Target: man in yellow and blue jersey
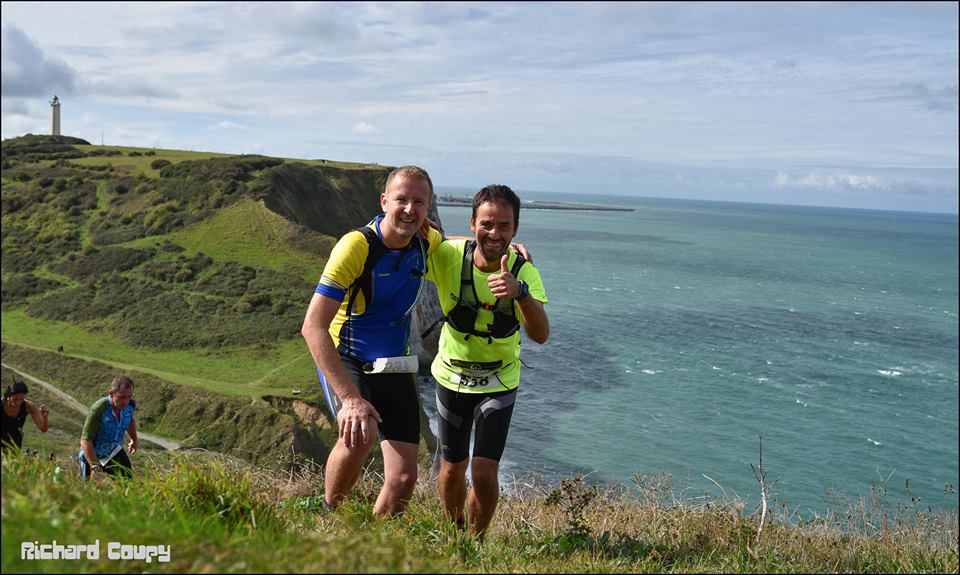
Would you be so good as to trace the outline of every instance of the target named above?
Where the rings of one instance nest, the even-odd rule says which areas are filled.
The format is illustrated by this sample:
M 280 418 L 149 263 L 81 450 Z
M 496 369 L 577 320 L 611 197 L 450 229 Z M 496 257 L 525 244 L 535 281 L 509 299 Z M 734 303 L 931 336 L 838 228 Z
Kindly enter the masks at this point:
M 305 316 L 302 333 L 315 360 L 324 392 L 338 423 L 338 440 L 328 458 L 325 473 L 325 503 L 329 508 L 341 504 L 358 478 L 375 436 L 380 436 L 384 462 L 384 484 L 373 510 L 380 515 L 393 515 L 403 511 L 413 492 L 418 473 L 417 458 L 420 437 L 419 402 L 415 376 L 416 367 L 401 373 L 371 373 L 371 366 L 378 358 L 401 358 L 409 355 L 409 329 L 411 314 L 423 285 L 427 258 L 441 242 L 440 233 L 424 224 L 433 197 L 432 183 L 426 171 L 413 165 L 398 168 L 389 174 L 380 202 L 383 213 L 366 226 L 343 235 L 332 251 Z

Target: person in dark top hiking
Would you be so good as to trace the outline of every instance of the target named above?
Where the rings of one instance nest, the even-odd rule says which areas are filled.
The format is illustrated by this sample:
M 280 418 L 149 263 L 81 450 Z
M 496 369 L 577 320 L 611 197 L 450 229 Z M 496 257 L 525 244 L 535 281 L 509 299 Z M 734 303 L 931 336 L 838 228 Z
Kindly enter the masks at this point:
M 130 456 L 138 451 L 138 438 L 134 413 L 136 405 L 133 399 L 134 385 L 131 379 L 123 374 L 115 378 L 111 384 L 109 394 L 93 404 L 86 418 L 81 436 L 78 456 L 83 477 L 88 478 L 96 472 L 133 479 L 132 465 L 128 455 L 123 448 L 124 433 L 131 437 L 128 447 Z
M 2 423 L 2 436 L 0 440 L 2 444 L 2 452 L 6 453 L 14 450 L 14 448 L 18 451 L 22 448 L 23 436 L 22 430 L 28 413 L 42 433 L 48 431 L 48 415 L 49 411 L 46 405 L 37 406 L 25 398 L 28 392 L 28 388 L 24 382 L 14 379 L 4 391 L 3 400 Z

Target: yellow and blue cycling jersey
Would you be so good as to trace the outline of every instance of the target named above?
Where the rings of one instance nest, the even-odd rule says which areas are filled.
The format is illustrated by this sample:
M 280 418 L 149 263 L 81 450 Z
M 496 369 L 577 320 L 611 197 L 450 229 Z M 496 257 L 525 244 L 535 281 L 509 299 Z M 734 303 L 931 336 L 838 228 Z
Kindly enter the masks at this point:
M 422 287 L 426 270 L 426 256 L 432 253 L 442 241 L 441 234 L 431 228 L 426 242 L 411 241 L 407 248 L 400 250 L 386 250 L 372 270 L 371 302 L 367 302 L 355 282 L 361 276 L 369 251 L 369 245 L 362 232 L 353 229 L 342 237 L 332 251 L 315 292 L 342 303 L 329 329 L 334 342 L 341 354 L 362 361 L 371 362 L 377 358 L 407 355 L 409 348 L 409 329 L 411 313 Z M 378 217 L 367 226 L 374 229 L 382 242 L 380 230 L 382 215 Z M 354 291 L 358 291 L 352 309 L 348 316 L 347 305 Z

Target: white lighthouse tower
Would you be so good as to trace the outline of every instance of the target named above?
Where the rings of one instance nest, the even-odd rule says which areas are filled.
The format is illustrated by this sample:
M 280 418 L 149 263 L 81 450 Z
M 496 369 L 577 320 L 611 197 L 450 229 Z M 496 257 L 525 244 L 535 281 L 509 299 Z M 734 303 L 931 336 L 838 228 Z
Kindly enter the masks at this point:
M 58 97 L 55 95 L 50 103 L 52 109 L 51 124 L 51 134 L 55 136 L 59 136 L 61 131 L 60 124 L 60 103 Z

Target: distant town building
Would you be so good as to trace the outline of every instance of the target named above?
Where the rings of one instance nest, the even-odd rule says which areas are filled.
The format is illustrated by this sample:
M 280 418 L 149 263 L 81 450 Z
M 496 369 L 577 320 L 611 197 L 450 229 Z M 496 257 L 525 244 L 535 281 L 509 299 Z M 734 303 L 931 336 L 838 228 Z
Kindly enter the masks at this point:
M 60 120 L 60 103 L 58 97 L 55 95 L 50 103 L 52 109 L 51 124 L 51 134 L 58 137 L 61 133 Z

